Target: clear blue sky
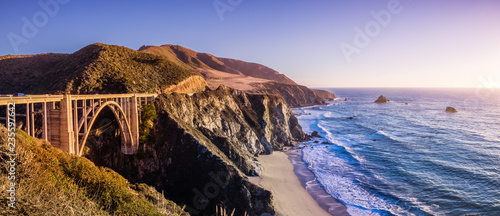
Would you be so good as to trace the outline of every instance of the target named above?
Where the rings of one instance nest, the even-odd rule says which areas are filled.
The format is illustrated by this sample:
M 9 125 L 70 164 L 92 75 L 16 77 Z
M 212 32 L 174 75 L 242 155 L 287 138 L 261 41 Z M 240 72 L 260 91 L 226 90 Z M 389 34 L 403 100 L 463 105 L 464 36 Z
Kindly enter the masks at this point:
M 301 1 L 295 0 L 187 0 L 127 1 L 59 0 L 59 10 L 49 15 L 37 1 L 3 0 L 0 4 L 0 55 L 13 54 L 34 54 L 50 52 L 71 53 L 89 44 L 97 42 L 120 45 L 135 49 L 143 45 L 177 44 L 202 52 L 264 64 L 285 74 L 300 83 L 313 87 L 474 87 L 481 83 L 480 79 L 486 77 L 500 82 L 500 1 L 490 0 L 451 1 L 423 0 L 379 0 L 375 1 L 347 0 L 342 1 L 332 0 Z M 24 17 L 34 24 L 33 17 L 38 19 L 35 33 L 26 30 L 23 36 Z M 390 14 L 390 20 L 385 16 L 380 15 L 382 21 L 378 21 L 370 12 L 381 14 Z M 226 11 L 220 17 L 214 5 L 214 1 Z M 360 39 L 356 32 L 357 27 L 370 41 Z M 13 35 L 17 35 L 17 46 L 12 46 Z M 56 0 L 42 0 L 39 2 L 56 2 Z

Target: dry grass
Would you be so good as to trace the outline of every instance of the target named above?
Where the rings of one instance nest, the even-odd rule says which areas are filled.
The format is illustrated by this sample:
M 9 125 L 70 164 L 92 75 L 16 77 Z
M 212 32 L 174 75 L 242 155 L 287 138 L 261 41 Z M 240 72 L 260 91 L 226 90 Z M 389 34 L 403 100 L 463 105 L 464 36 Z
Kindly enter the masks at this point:
M 235 213 L 235 209 L 234 209 L 230 212 L 226 210 L 227 209 L 221 206 L 216 206 L 216 216 L 234 216 Z M 247 216 L 248 214 L 245 212 L 243 216 Z
M 17 155 L 16 176 L 16 209 L 7 206 L 7 186 L 10 182 L 8 178 L 6 161 L 10 159 L 7 154 L 7 129 L 0 124 L 0 202 L 5 203 L 0 206 L 0 215 L 173 215 L 189 215 L 173 202 L 167 200 L 153 188 L 146 185 L 141 187 L 148 190 L 143 190 L 135 185 L 129 184 L 126 179 L 110 169 L 96 166 L 90 161 L 85 158 L 72 156 L 65 152 L 51 147 L 49 143 L 30 137 L 20 129 L 16 133 L 16 151 Z M 157 196 L 156 199 L 146 196 L 146 192 Z

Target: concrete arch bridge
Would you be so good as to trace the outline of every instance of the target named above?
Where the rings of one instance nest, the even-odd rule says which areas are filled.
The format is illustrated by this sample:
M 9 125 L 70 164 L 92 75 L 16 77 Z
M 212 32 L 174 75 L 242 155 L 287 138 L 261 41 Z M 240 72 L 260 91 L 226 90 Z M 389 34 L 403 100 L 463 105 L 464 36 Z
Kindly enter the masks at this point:
M 50 141 L 53 146 L 67 151 L 72 154 L 81 156 L 86 143 L 91 132 L 91 128 L 96 122 L 99 115 L 105 108 L 109 108 L 112 112 L 119 126 L 121 141 L 121 149 L 124 154 L 134 154 L 138 151 L 139 137 L 139 131 L 140 107 L 142 103 L 147 103 L 155 99 L 158 94 L 111 94 L 107 95 L 30 95 L 22 97 L 5 96 L 0 98 L 0 107 L 6 107 L 10 104 L 15 104 L 16 107 L 24 106 L 27 109 L 21 113 L 16 113 L 15 118 L 19 118 L 24 119 L 24 129 L 31 136 L 35 136 L 35 130 L 41 130 L 41 138 L 47 141 Z M 35 114 L 41 114 L 42 125 L 41 128 L 35 128 Z M 8 122 L 10 118 L 7 111 L 5 116 L 1 116 L 0 120 L 4 120 Z

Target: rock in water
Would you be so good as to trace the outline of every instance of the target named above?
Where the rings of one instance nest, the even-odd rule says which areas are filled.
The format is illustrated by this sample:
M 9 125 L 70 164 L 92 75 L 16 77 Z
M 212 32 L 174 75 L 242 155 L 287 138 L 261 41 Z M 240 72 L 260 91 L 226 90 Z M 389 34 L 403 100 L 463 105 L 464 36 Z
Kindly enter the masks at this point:
M 458 111 L 454 108 L 449 106 L 447 107 L 446 108 L 446 112 L 453 113 L 457 112 Z
M 385 97 L 386 96 L 381 95 L 379 97 L 375 102 L 376 103 L 385 103 L 391 101 L 389 100 Z
M 314 131 L 311 133 L 311 137 L 313 137 L 322 138 L 317 131 Z

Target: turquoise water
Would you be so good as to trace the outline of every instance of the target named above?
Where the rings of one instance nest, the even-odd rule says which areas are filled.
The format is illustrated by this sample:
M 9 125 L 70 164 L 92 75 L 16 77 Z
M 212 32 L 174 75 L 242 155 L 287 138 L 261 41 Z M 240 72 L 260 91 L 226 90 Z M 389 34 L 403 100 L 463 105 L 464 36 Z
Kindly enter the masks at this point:
M 303 143 L 303 159 L 329 194 L 345 204 L 350 215 L 462 215 L 467 214 L 500 215 L 500 89 L 327 89 L 342 98 L 334 101 L 329 105 L 293 109 L 306 132 L 318 131 L 322 138 L 320 143 L 309 142 Z M 384 104 L 373 103 L 381 94 L 392 101 Z M 448 113 L 444 111 L 448 105 L 457 109 L 458 113 Z M 321 144 L 324 140 L 333 144 Z

